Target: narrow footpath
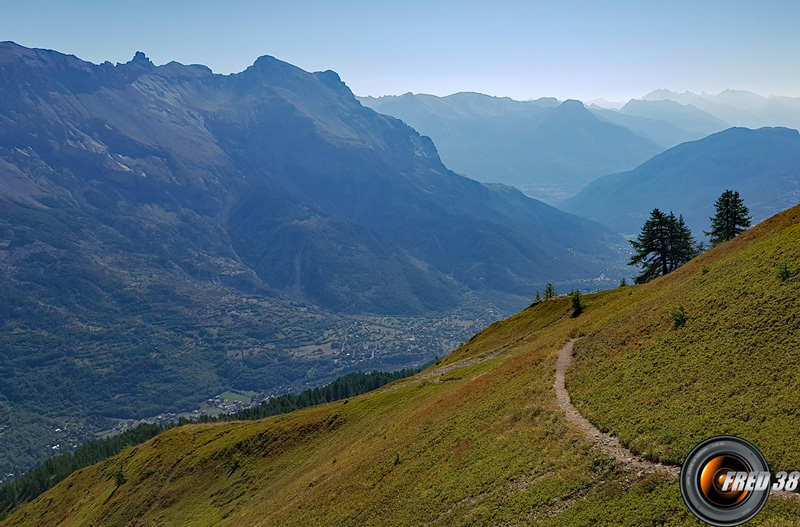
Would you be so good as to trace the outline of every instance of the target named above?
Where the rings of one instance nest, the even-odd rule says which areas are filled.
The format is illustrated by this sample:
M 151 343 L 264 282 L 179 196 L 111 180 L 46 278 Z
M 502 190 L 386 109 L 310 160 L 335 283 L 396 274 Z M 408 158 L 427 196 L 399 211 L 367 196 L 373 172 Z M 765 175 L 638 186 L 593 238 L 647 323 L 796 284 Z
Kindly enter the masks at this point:
M 616 437 L 602 432 L 579 412 L 577 408 L 572 404 L 565 385 L 565 373 L 573 359 L 573 349 L 576 338 L 566 344 L 559 352 L 556 367 L 554 387 L 558 403 L 566 415 L 567 421 L 575 426 L 589 439 L 601 448 L 605 454 L 624 466 L 645 474 L 658 472 L 666 473 L 678 478 L 680 471 L 679 467 L 653 462 L 636 455 L 622 445 Z

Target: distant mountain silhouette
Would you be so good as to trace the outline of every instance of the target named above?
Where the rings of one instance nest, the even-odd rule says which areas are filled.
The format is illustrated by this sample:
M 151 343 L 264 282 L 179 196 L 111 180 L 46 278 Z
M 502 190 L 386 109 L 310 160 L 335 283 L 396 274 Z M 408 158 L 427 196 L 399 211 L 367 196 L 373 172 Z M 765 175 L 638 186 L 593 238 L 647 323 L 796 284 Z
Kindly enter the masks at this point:
M 618 109 L 608 109 L 590 105 L 589 110 L 599 118 L 628 129 L 638 135 L 646 138 L 665 149 L 670 148 L 684 142 L 703 138 L 708 134 L 701 131 L 688 130 L 676 124 L 681 119 L 672 119 L 673 114 L 654 114 L 650 117 L 645 117 L 622 112 Z
M 691 105 L 733 126 L 740 126 L 754 128 L 769 126 L 782 126 L 796 129 L 800 128 L 800 98 L 774 96 L 766 97 L 747 91 L 729 89 L 715 95 L 704 93 L 698 94 L 691 92 L 678 93 L 667 90 L 657 90 L 645 95 L 642 99 L 648 101 L 659 101 L 668 100 L 677 102 L 683 105 Z
M 605 224 L 617 232 L 633 234 L 638 233 L 652 208 L 683 214 L 695 235 L 702 238 L 704 230 L 709 230 L 709 217 L 714 214 L 714 202 L 725 189 L 738 190 L 754 218 L 754 222 L 759 222 L 776 213 L 800 203 L 800 132 L 784 128 L 765 128 L 754 130 L 743 128 L 732 128 L 698 141 L 684 143 L 657 156 L 633 170 L 599 178 L 579 193 L 561 204 L 564 210 L 575 212 Z
M 376 98 L 361 98 L 362 103 L 380 112 L 397 117 L 433 139 L 445 164 L 457 172 L 482 181 L 507 183 L 518 187 L 530 195 L 552 201 L 574 193 L 595 178 L 610 172 L 632 168 L 664 149 L 651 141 L 605 119 L 600 119 L 584 107 L 581 102 L 569 100 L 559 104 L 554 98 L 523 102 L 473 93 L 458 93 L 445 97 L 409 94 Z
M 699 134 L 703 137 L 712 133 L 718 132 L 730 127 L 726 122 L 692 105 L 681 104 L 670 100 L 649 101 L 645 100 L 632 100 L 620 109 L 620 113 L 627 115 L 665 121 L 689 132 Z

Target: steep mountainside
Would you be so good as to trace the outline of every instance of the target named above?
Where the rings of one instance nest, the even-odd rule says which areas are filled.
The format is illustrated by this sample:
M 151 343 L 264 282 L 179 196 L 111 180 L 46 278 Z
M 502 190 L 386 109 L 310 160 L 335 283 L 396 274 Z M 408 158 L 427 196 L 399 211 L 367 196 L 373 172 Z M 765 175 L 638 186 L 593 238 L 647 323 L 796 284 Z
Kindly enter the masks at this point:
M 576 365 L 567 372 L 567 389 L 587 415 L 644 456 L 678 462 L 701 440 L 718 434 L 738 434 L 763 450 L 772 471 L 797 469 L 800 453 L 796 437 L 800 366 L 795 351 L 800 344 L 800 206 L 772 218 L 651 283 L 587 295 L 585 313 L 572 318 L 569 299 L 547 300 L 485 330 L 430 370 L 362 396 L 252 423 L 183 426 L 72 476 L 4 521 L 3 526 L 166 525 L 206 526 L 313 525 L 537 525 L 556 526 L 619 525 L 700 525 L 682 502 L 677 479 L 669 474 L 636 470 L 617 463 L 570 422 L 555 401 L 554 372 L 558 349 L 578 336 Z M 772 495 L 754 525 L 787 525 L 800 515 L 799 500 Z M 677 327 L 668 312 L 682 305 L 690 317 Z M 777 273 L 784 263 L 792 273 Z
M 738 190 L 756 223 L 777 212 L 800 202 L 800 135 L 797 131 L 783 128 L 764 128 L 757 130 L 732 128 L 698 141 L 681 144 L 657 156 L 631 171 L 607 176 L 597 179 L 578 194 L 562 203 L 563 208 L 603 223 L 617 232 L 637 234 L 652 209 L 658 208 L 684 215 L 695 236 L 702 237 L 703 230 L 710 230 L 709 217 L 714 215 L 714 202 L 725 189 Z
M 2 49 L 2 131 L 4 199 L 52 209 L 83 210 L 112 222 L 123 217 L 126 226 L 110 225 L 151 252 L 170 250 L 199 253 L 173 255 L 183 267 L 202 267 L 204 256 L 237 259 L 271 287 L 326 307 L 349 311 L 416 312 L 453 305 L 459 286 L 527 293 L 530 286 L 547 278 L 558 281 L 580 278 L 603 269 L 594 262 L 611 257 L 607 245 L 593 241 L 603 237 L 602 228 L 531 200 L 517 199 L 510 190 L 488 188 L 446 170 L 431 143 L 398 121 L 362 107 L 333 71 L 312 74 L 265 56 L 243 73 L 229 76 L 212 75 L 206 68 L 172 63 L 156 69 L 141 53 L 129 64 L 95 66 L 67 56 L 5 44 Z M 562 234 L 574 230 L 571 239 L 561 241 Z M 489 251 L 495 257 L 491 263 L 482 258 Z
M 664 149 L 625 128 L 597 118 L 578 101 L 566 101 L 560 104 L 552 98 L 523 102 L 473 93 L 459 93 L 445 97 L 409 94 L 376 98 L 361 98 L 362 103 L 380 112 L 397 117 L 433 139 L 445 164 L 457 172 L 482 181 L 511 184 L 538 198 L 552 201 L 573 194 L 594 178 L 612 172 L 632 168 Z
M 128 64 L 92 64 L 67 55 L 3 42 L 0 46 L 0 294 L 0 452 L 0 478 L 25 469 L 52 449 L 65 449 L 117 420 L 189 409 L 230 387 L 268 393 L 320 382 L 353 368 L 392 367 L 428 359 L 458 343 L 474 324 L 488 323 L 549 280 L 571 288 L 600 276 L 611 277 L 619 261 L 618 240 L 602 226 L 559 211 L 505 187 L 488 187 L 453 173 L 443 166 L 432 143 L 398 120 L 363 107 L 333 71 L 309 73 L 268 56 L 241 73 L 222 77 L 202 66 L 154 65 L 140 52 Z

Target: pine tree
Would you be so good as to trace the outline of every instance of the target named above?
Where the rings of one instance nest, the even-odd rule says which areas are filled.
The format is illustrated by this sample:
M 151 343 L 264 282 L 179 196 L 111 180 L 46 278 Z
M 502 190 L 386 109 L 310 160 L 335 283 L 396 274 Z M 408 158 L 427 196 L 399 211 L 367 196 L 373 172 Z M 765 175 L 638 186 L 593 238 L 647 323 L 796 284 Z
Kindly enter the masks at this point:
M 541 298 L 539 290 L 536 290 L 536 295 L 534 301 L 535 302 L 537 303 L 541 301 Z
M 628 265 L 643 265 L 642 274 L 635 279 L 635 283 L 643 283 L 668 273 L 669 269 L 668 250 L 668 217 L 658 209 L 654 209 L 651 213 L 650 217 L 645 223 L 640 234 L 636 240 L 630 240 L 635 252 Z
M 586 307 L 583 301 L 583 298 L 579 290 L 576 290 L 570 293 L 572 307 L 573 311 L 572 316 L 574 318 L 580 315 L 584 311 Z
M 742 232 L 751 225 L 752 217 L 748 215 L 749 211 L 740 197 L 738 192 L 727 190 L 721 194 L 715 204 L 716 214 L 711 219 L 711 231 L 704 233 L 710 237 L 711 244 L 715 245 L 731 239 Z
M 696 243 L 682 216 L 676 218 L 672 212 L 666 214 L 655 208 L 643 227 L 641 232 L 637 239 L 630 242 L 634 248 L 635 252 L 628 265 L 642 265 L 642 273 L 634 279 L 636 284 L 644 283 L 671 272 L 698 254 Z
M 671 211 L 667 218 L 670 226 L 669 233 L 669 246 L 670 272 L 676 269 L 686 262 L 698 255 L 700 252 L 690 230 L 686 225 L 682 215 L 676 218 Z
M 552 283 L 547 283 L 546 286 L 544 293 L 544 300 L 548 300 L 556 297 L 558 295 L 557 294 Z

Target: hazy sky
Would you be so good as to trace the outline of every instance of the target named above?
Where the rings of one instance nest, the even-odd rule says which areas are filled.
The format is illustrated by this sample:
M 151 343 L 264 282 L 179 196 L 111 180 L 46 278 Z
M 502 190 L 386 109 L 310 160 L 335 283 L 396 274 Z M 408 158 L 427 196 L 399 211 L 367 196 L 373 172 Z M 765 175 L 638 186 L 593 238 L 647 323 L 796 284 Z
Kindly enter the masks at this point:
M 398 1 L 184 1 L 0 0 L 0 40 L 12 40 L 25 46 L 55 49 L 94 62 L 125 62 L 141 49 L 158 65 L 171 61 L 206 64 L 219 74 L 242 71 L 259 56 L 268 54 L 308 70 L 335 69 L 357 95 L 401 94 L 408 91 L 445 95 L 459 91 L 474 91 L 522 99 L 550 96 L 564 98 L 626 100 L 659 88 L 715 92 L 728 88 L 745 89 L 764 94 L 800 96 L 800 1 L 747 0 L 637 1 L 474 2 L 467 0 L 448 2 Z

